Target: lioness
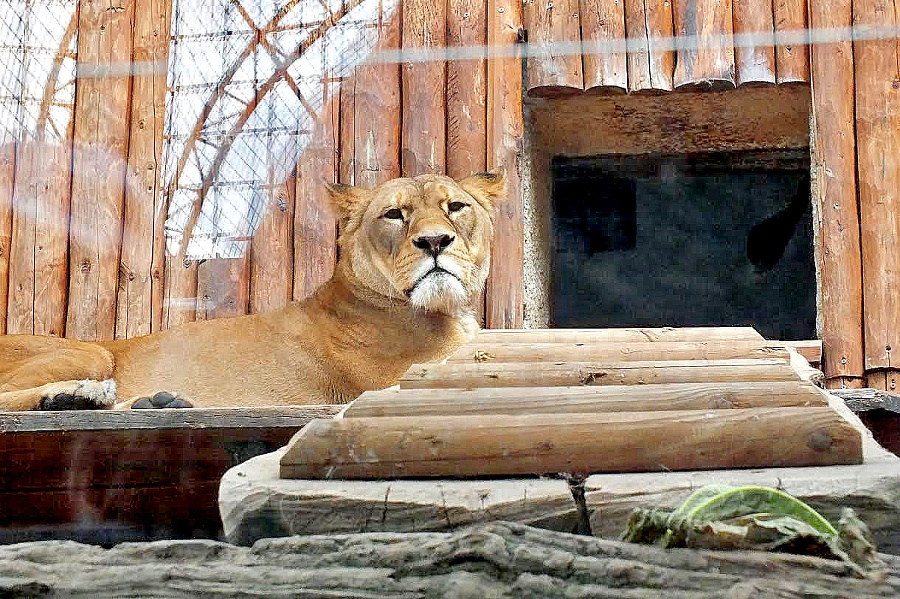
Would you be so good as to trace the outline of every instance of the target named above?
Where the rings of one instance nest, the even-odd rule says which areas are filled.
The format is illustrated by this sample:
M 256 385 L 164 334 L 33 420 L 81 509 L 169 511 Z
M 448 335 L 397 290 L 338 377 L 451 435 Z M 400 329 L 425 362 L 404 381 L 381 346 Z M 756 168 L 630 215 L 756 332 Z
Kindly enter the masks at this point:
M 414 363 L 443 359 L 479 330 L 471 309 L 488 275 L 495 203 L 506 194 L 506 178 L 502 172 L 477 174 L 458 181 L 437 174 L 391 180 L 371 190 L 341 185 L 327 186 L 332 207 L 341 220 L 340 255 L 333 277 L 310 297 L 270 313 L 198 322 L 130 340 L 92 343 L 47 337 L 18 335 L 0 336 L 0 410 L 48 410 L 90 408 L 175 407 L 246 406 L 348 402 L 366 390 L 389 387 Z

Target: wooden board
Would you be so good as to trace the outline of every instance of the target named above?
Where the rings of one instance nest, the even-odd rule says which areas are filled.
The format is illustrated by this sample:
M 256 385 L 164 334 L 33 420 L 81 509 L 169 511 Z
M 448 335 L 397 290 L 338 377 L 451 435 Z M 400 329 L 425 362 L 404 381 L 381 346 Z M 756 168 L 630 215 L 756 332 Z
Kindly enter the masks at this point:
M 285 181 L 276 184 L 272 179 L 269 183 L 275 187 L 270 190 L 266 207 L 258 229 L 254 234 L 249 249 L 250 282 L 248 312 L 253 313 L 266 312 L 284 307 L 293 298 L 295 201 L 297 181 L 292 175 Z M 332 222 L 331 232 L 333 238 L 335 229 Z M 306 263 L 308 270 L 312 270 L 312 264 Z M 323 250 L 327 252 L 328 244 L 324 244 Z M 332 151 L 332 161 L 336 160 Z M 322 176 L 327 176 L 327 170 Z
M 625 22 L 629 48 L 627 59 L 628 83 L 628 91 L 633 93 L 638 92 L 655 93 L 673 90 L 674 56 L 671 46 L 665 48 L 661 42 L 673 39 L 673 32 L 672 0 L 624 0 Z
M 492 329 L 480 331 L 468 345 L 481 343 L 575 343 L 622 342 L 626 343 L 643 342 L 679 342 L 724 340 L 763 341 L 763 337 L 753 327 L 687 327 L 681 328 L 663 327 L 658 328 L 551 329 Z
M 862 284 L 859 215 L 857 207 L 856 154 L 855 136 L 847 133 L 854 130 L 853 49 L 849 40 L 812 46 L 811 53 L 812 89 L 813 93 L 812 188 L 816 269 L 818 274 L 817 311 L 820 317 L 820 333 L 824 346 L 824 370 L 827 374 L 829 387 L 863 386 Z M 810 3 L 809 26 L 817 30 L 852 26 L 852 3 L 848 0 L 826 3 L 816 2 Z
M 862 447 L 859 433 L 830 408 L 759 408 L 711 411 L 627 412 L 603 414 L 556 414 L 467 416 L 358 418 L 312 421 L 292 439 L 281 459 L 281 478 L 367 478 L 506 476 L 567 472 L 579 473 L 690 470 L 722 468 L 807 466 L 862 463 Z
M 685 90 L 733 89 L 735 83 L 734 76 L 735 63 L 732 34 L 733 30 L 732 0 L 673 0 L 674 35 L 685 37 L 686 46 L 678 49 L 673 81 L 675 88 Z
M 824 406 L 828 403 L 809 383 L 792 382 L 685 383 L 620 386 L 537 387 L 529 388 L 411 389 L 392 389 L 366 392 L 356 399 L 343 413 L 344 418 L 365 417 L 510 414 L 547 413 L 589 413 L 727 409 L 761 407 Z
M 198 266 L 197 306 L 196 319 L 203 320 L 247 314 L 249 305 L 249 257 L 247 253 L 238 258 L 215 258 L 204 260 Z
M 580 3 L 581 36 L 583 57 L 584 89 L 589 92 L 602 93 L 624 93 L 628 90 L 627 67 L 627 55 L 623 43 L 626 39 L 625 16 L 625 3 L 620 0 L 585 0 Z
M 529 54 L 526 61 L 527 69 L 527 93 L 532 96 L 547 96 L 576 93 L 580 93 L 584 86 L 581 52 L 571 52 L 571 46 L 579 47 L 582 33 L 578 0 L 525 0 L 524 5 L 525 26 L 528 32 Z
M 15 142 L 8 142 L 0 146 L 0 334 L 6 334 L 6 329 L 8 302 L 10 249 L 12 232 L 12 204 L 14 188 L 15 162 Z
M 625 361 L 704 360 L 771 358 L 788 359 L 788 350 L 774 342 L 741 341 L 714 341 L 710 342 L 604 343 L 581 342 L 573 343 L 493 343 L 475 342 L 462 347 L 446 359 L 446 363 L 499 362 L 520 362 Z
M 163 300 L 163 319 L 162 328 L 165 329 L 196 320 L 197 306 L 197 274 L 198 264 L 196 260 L 181 259 L 167 255 L 164 267 L 164 282 L 165 288 Z
M 774 84 L 776 80 L 776 65 L 774 43 L 774 16 L 772 0 L 733 0 L 733 22 L 735 46 L 734 50 L 735 68 L 735 85 L 760 84 Z
M 654 362 L 608 362 L 476 363 L 413 365 L 400 380 L 400 388 L 539 387 L 589 385 L 634 385 L 660 383 L 752 381 L 786 381 L 799 380 L 798 374 L 783 360 L 685 360 Z
M 796 83 L 810 83 L 810 61 L 809 46 L 802 41 L 807 25 L 807 0 L 773 0 L 773 6 L 776 47 L 777 83 L 781 84 Z

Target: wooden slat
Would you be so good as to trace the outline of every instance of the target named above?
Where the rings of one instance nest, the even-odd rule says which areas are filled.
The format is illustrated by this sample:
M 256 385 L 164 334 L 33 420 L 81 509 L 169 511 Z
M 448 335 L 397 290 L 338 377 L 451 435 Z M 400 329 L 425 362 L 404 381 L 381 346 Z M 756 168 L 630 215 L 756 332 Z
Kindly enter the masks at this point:
M 520 61 L 515 58 L 494 58 L 488 60 L 487 127 L 488 168 L 504 168 L 508 179 L 508 197 L 500 202 L 494 224 L 494 236 L 491 255 L 491 268 L 486 287 L 485 325 L 490 328 L 520 328 L 524 320 L 524 243 L 523 200 L 521 191 L 520 168 L 524 130 L 522 104 L 522 74 Z M 488 5 L 488 47 L 512 47 L 516 44 L 523 21 L 522 4 L 514 0 L 489 0 Z
M 625 93 L 628 88 L 626 51 L 613 51 L 612 44 L 621 45 L 626 38 L 624 1 L 618 0 L 582 0 L 581 5 L 581 32 L 583 47 L 584 89 L 589 92 L 604 93 Z
M 808 383 L 788 382 L 688 383 L 637 385 L 621 387 L 603 386 L 456 389 L 392 389 L 364 392 L 343 413 L 343 418 L 364 417 L 463 415 L 559 413 L 590 413 L 728 409 L 764 407 L 803 407 L 828 406 L 823 394 Z
M 578 0 L 527 0 L 524 4 L 525 25 L 528 32 L 529 54 L 527 61 L 527 86 L 528 94 L 536 97 L 576 93 L 580 93 L 584 86 L 581 54 L 562 47 L 566 45 L 577 45 L 581 40 L 581 26 Z
M 176 257 L 167 256 L 164 265 L 164 282 L 165 288 L 163 302 L 163 322 L 161 328 L 165 329 L 196 320 L 197 304 L 197 274 L 198 262 L 194 260 L 180 259 Z
M 804 43 L 785 43 L 785 36 L 790 32 L 793 36 L 807 28 L 807 0 L 773 0 L 774 20 L 776 47 L 777 83 L 781 84 L 790 83 L 808 83 L 810 79 L 810 60 L 809 47 Z
M 446 359 L 446 363 L 464 363 L 484 360 L 483 353 L 492 356 L 489 361 L 504 362 L 555 362 L 578 361 L 633 361 L 690 360 L 743 359 L 768 358 L 788 359 L 788 350 L 774 342 L 742 341 L 713 341 L 709 342 L 606 343 L 515 343 L 472 343 L 459 349 Z
M 900 283 L 900 168 L 897 161 L 900 154 L 900 100 L 897 89 L 900 85 L 900 52 L 897 36 L 884 39 L 854 41 L 855 90 L 858 190 L 861 234 L 864 325 L 865 371 L 896 367 L 900 361 L 900 298 L 897 293 Z M 862 27 L 895 27 L 899 20 L 893 4 L 869 0 L 856 0 L 853 5 L 854 25 Z M 898 359 L 891 356 L 896 350 Z
M 270 194 L 268 204 L 259 227 L 254 234 L 250 247 L 250 266 L 249 313 L 264 312 L 281 308 L 293 299 L 293 295 L 295 198 L 297 181 L 294 177 L 289 177 L 286 181 L 280 182 Z M 335 230 L 332 225 L 332 237 Z
M 399 387 L 406 389 L 447 388 L 519 387 L 539 387 L 593 385 L 631 385 L 702 382 L 763 381 L 798 381 L 801 377 L 783 360 L 683 360 L 650 362 L 608 362 L 476 363 L 413 365 L 402 378 Z
M 198 266 L 197 307 L 196 319 L 202 320 L 241 315 L 248 313 L 249 303 L 249 264 L 246 252 L 242 257 L 233 259 L 217 258 L 205 260 Z
M 506 476 L 567 472 L 581 473 L 805 466 L 862 463 L 861 435 L 831 408 L 757 408 L 713 411 L 628 412 L 604 414 L 558 414 L 368 418 L 314 420 L 293 438 L 281 460 L 281 478 L 363 478 Z
M 457 180 L 477 172 L 486 170 L 487 150 L 487 112 L 486 108 L 487 90 L 487 62 L 485 58 L 467 60 L 447 61 L 447 175 Z M 486 2 L 473 0 L 450 0 L 448 8 L 448 46 L 462 48 L 484 46 L 487 42 Z M 484 325 L 484 294 L 483 290 L 475 304 L 477 321 Z
M 631 47 L 627 57 L 628 92 L 649 92 L 654 93 L 673 90 L 674 52 L 669 48 L 662 47 L 661 41 L 672 38 L 673 32 L 672 0 L 624 0 L 626 33 Z
M 409 61 L 402 63 L 402 109 L 401 164 L 403 176 L 414 176 L 425 173 L 444 173 L 446 166 L 446 79 L 445 63 L 441 61 Z M 402 4 L 402 49 L 414 55 L 416 50 L 425 49 L 433 50 L 447 47 L 447 3 L 430 0 L 405 0 Z
M 115 338 L 129 338 L 146 334 L 158 329 L 162 311 L 161 303 L 153 304 L 153 287 L 162 285 L 160 256 L 153 257 L 164 235 L 163 230 L 165 216 L 160 177 L 165 116 L 166 74 L 160 68 L 151 73 L 138 73 L 132 78 L 130 131 L 124 202 L 124 223 L 116 314 Z M 132 58 L 143 65 L 167 64 L 171 9 L 171 0 L 135 0 L 135 19 Z M 156 289 L 156 295 L 161 298 L 162 289 Z
M 14 188 L 15 162 L 15 143 L 11 141 L 0 146 L 0 334 L 6 333 L 8 301 L 10 249 L 12 232 L 12 204 Z
M 824 346 L 824 371 L 828 380 L 827 385 L 835 387 L 862 386 L 863 362 L 862 284 L 859 215 L 857 207 L 856 155 L 854 114 L 853 50 L 850 40 L 813 45 L 811 51 L 814 133 L 812 157 L 815 256 L 819 282 L 817 311 L 821 319 L 821 334 Z M 815 2 L 810 4 L 810 27 L 820 29 L 848 27 L 852 24 L 852 3 L 848 0 L 827 3 Z
M 124 213 L 125 164 L 128 140 L 130 80 L 126 72 L 131 57 L 134 7 L 134 0 L 120 2 L 116 10 L 109 10 L 109 3 L 98 0 L 82 0 L 79 6 L 78 68 L 113 69 L 125 75 L 110 73 L 100 77 L 81 77 L 77 84 L 74 138 L 76 151 L 73 163 L 70 236 L 70 274 L 66 336 L 84 340 L 108 340 L 114 337 L 116 321 L 116 304 Z
M 737 341 L 763 341 L 763 337 L 753 327 L 689 327 L 679 328 L 666 327 L 662 328 L 617 328 L 595 329 L 496 329 L 480 331 L 468 345 L 482 343 L 573 343 L 622 342 L 678 342 L 728 340 Z
M 821 363 L 822 359 L 822 342 L 819 340 L 803 340 L 799 341 L 778 341 L 778 343 L 790 348 L 794 349 L 808 361 L 812 365 L 817 365 Z
M 774 43 L 774 23 L 773 0 L 733 0 L 733 22 L 735 46 L 734 50 L 735 66 L 735 85 L 758 84 L 774 84 L 776 80 L 776 65 Z
M 732 4 L 731 0 L 673 0 L 674 32 L 676 36 L 686 36 L 686 46 L 678 50 L 673 82 L 676 89 L 726 89 L 734 87 L 734 53 L 732 37 L 733 25 Z

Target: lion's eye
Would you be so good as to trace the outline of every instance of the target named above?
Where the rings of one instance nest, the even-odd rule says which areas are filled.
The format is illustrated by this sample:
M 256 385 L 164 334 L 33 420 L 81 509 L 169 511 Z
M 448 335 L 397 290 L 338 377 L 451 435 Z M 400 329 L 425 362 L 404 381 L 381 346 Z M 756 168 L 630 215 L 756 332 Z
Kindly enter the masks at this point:
M 401 210 L 396 208 L 392 208 L 385 212 L 383 215 L 384 218 L 395 220 L 403 220 L 403 215 Z
M 448 211 L 451 213 L 457 212 L 461 210 L 468 205 L 463 202 L 455 201 L 448 204 Z

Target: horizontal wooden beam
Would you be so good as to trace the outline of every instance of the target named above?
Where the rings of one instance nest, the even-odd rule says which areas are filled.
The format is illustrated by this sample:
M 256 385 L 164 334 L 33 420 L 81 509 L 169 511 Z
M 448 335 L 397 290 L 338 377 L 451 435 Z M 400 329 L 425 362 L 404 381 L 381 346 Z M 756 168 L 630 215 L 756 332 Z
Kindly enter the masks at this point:
M 282 478 L 368 478 L 514 476 L 565 472 L 574 473 L 657 471 L 857 464 L 862 462 L 862 436 L 831 408 L 755 408 L 735 410 L 553 414 L 368 418 L 314 420 L 293 438 L 280 461 Z
M 678 342 L 729 340 L 760 341 L 764 339 L 753 327 L 687 327 L 681 328 L 663 327 L 661 328 L 615 328 L 593 329 L 489 329 L 479 332 L 472 342 L 503 343 L 513 342 L 532 343 L 625 342 L 657 342 L 661 341 Z
M 440 389 L 391 389 L 367 392 L 357 398 L 343 414 L 343 418 L 364 417 L 463 415 L 551 413 L 589 413 L 727 409 L 762 407 L 811 407 L 828 405 L 822 393 L 808 383 L 794 382 L 742 382 L 738 383 L 679 383 L 624 386 Z

